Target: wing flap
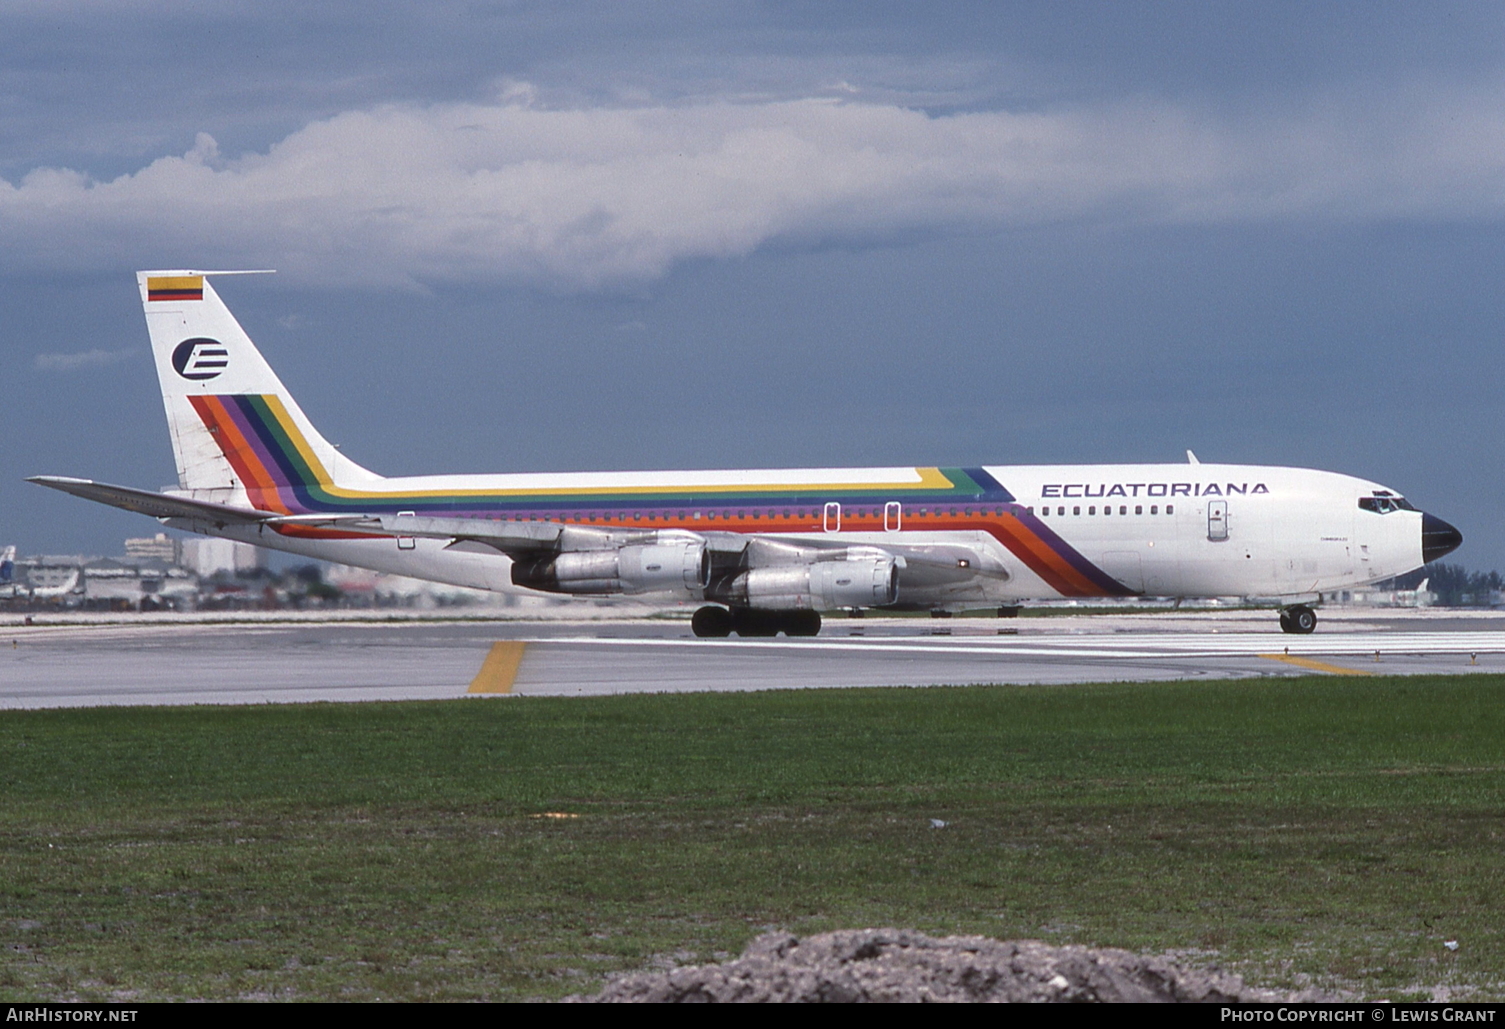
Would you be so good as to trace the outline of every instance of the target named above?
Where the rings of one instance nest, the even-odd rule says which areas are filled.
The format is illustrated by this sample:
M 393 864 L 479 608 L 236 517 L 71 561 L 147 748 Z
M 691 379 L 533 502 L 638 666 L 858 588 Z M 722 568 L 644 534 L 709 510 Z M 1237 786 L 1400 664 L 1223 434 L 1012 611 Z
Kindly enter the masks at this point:
M 702 535 L 681 530 L 638 529 L 580 525 L 555 522 L 510 521 L 486 518 L 455 518 L 400 514 L 370 515 L 370 524 L 379 526 L 382 532 L 396 536 L 448 539 L 460 543 L 480 543 L 511 556 L 536 555 L 543 553 L 606 550 L 638 544 L 663 542 L 669 539 L 702 539 Z

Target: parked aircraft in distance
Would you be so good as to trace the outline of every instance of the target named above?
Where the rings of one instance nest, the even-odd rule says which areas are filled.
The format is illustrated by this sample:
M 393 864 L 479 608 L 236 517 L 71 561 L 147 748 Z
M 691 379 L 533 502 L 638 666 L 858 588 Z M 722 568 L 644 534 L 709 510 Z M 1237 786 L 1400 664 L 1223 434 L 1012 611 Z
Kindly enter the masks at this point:
M 691 622 L 699 636 L 814 635 L 823 609 L 941 610 L 1014 605 L 1029 599 L 1245 596 L 1270 602 L 1287 632 L 1312 632 L 1320 593 L 1402 574 L 1453 551 L 1463 539 L 1456 529 L 1379 484 L 1341 474 L 1296 468 L 1197 463 L 1149 465 L 1017 466 L 507 474 L 383 477 L 354 463 L 319 434 L 215 292 L 203 271 L 150 271 L 137 274 L 177 463 L 180 488 L 159 493 L 71 478 L 36 476 L 31 481 L 156 518 L 169 527 L 257 544 L 313 558 L 479 589 L 587 596 L 652 595 L 703 602 Z

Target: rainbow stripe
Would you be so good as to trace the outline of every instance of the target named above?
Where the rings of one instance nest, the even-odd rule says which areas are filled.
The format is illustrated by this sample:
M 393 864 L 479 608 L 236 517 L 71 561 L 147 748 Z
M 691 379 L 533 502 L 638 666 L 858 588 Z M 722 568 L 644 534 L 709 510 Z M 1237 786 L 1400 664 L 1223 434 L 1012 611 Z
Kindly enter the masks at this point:
M 650 529 L 675 528 L 757 534 L 822 532 L 825 504 L 840 503 L 843 531 L 882 532 L 885 503 L 902 502 L 904 532 L 986 531 L 1061 595 L 1075 597 L 1133 595 L 1132 591 L 1090 563 L 982 468 L 918 468 L 918 481 L 893 483 L 661 486 L 561 489 L 364 490 L 338 486 L 276 395 L 208 395 L 188 398 L 245 486 L 253 507 L 285 514 L 377 514 L 403 512 L 457 518 L 557 521 Z M 281 526 L 279 533 L 324 538 L 361 538 L 364 534 L 310 527 Z

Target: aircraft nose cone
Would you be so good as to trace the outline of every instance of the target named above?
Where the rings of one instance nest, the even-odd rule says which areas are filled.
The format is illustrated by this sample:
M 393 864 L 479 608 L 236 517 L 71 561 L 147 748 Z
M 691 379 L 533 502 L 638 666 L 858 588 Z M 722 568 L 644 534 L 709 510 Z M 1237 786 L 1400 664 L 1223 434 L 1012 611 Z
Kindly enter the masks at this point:
M 1452 525 L 1430 514 L 1422 513 L 1422 554 L 1425 563 L 1431 563 L 1450 553 L 1459 547 L 1463 540 L 1461 533 Z

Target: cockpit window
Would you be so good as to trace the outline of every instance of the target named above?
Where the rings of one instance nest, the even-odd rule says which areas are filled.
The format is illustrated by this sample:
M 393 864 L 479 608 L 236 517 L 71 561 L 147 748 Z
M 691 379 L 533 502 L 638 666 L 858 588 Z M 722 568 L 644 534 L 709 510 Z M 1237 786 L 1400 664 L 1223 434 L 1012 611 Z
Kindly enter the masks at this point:
M 1389 494 L 1360 498 L 1357 503 L 1360 509 L 1384 515 L 1397 510 L 1412 511 L 1416 510 L 1406 499 Z

